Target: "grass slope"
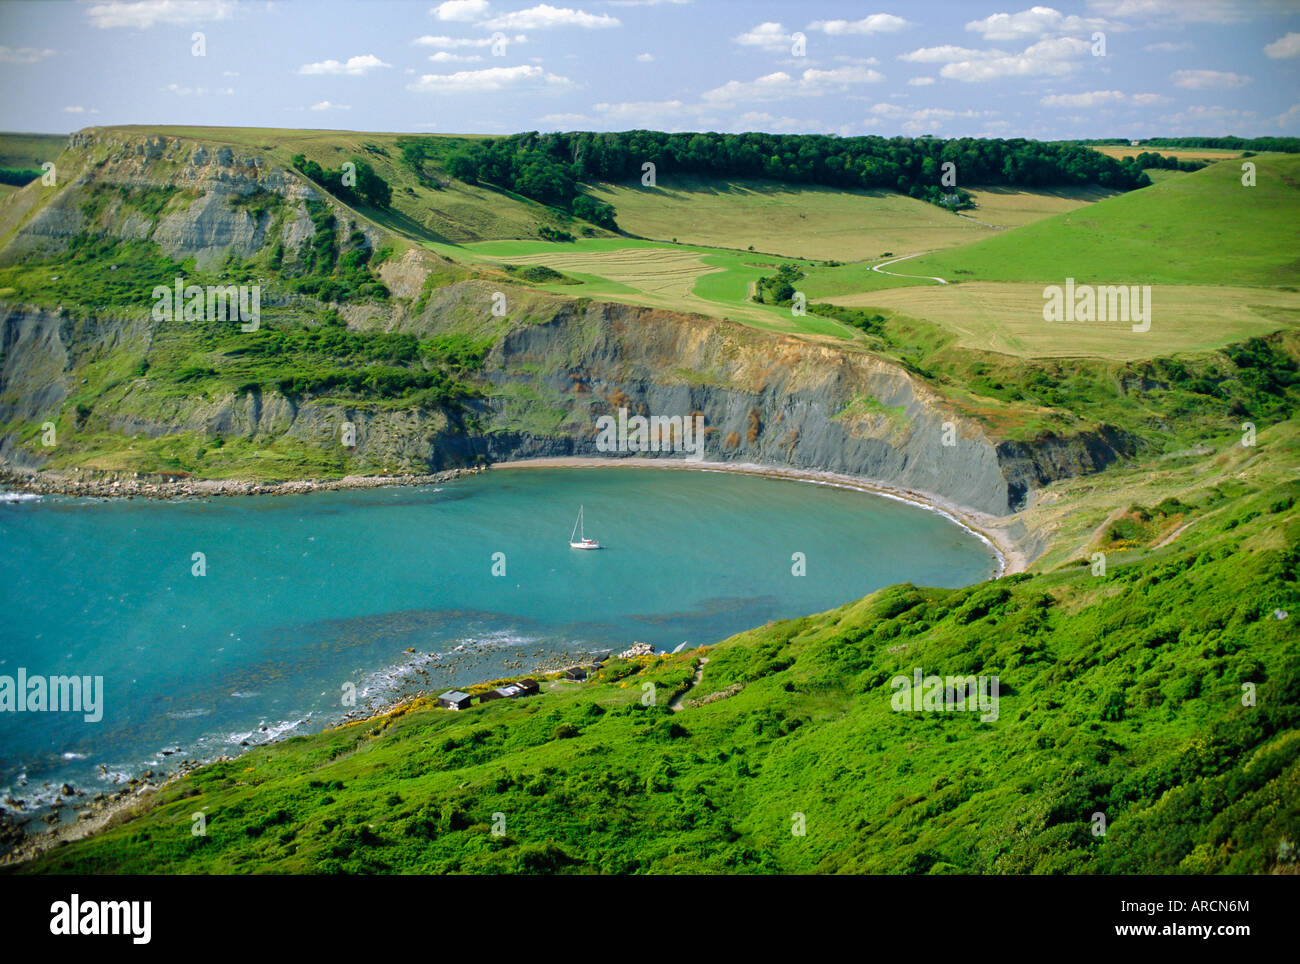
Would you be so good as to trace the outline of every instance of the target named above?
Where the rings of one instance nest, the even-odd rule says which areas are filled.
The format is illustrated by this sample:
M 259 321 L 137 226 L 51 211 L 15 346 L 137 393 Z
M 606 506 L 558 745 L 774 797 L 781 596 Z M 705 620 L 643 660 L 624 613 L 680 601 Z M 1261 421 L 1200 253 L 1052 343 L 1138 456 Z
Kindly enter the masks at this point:
M 589 188 L 594 196 L 615 206 L 620 227 L 628 233 L 650 239 L 741 250 L 752 250 L 806 259 L 864 260 L 889 251 L 901 255 L 971 243 L 989 232 L 986 227 L 954 215 L 934 205 L 892 192 L 836 189 L 811 185 L 799 186 L 760 180 L 722 180 L 690 176 L 662 178 L 656 186 L 600 184 Z
M 0 136 L 0 168 L 32 168 L 39 169 L 42 162 L 55 159 L 64 148 L 67 142 L 67 135 L 2 132 Z
M 1133 332 L 1131 322 L 1046 322 L 1043 318 L 1043 285 L 971 282 L 958 285 L 927 285 L 827 297 L 830 303 L 892 311 L 940 324 L 957 335 L 957 344 L 972 349 L 994 351 L 1025 358 L 1086 357 L 1125 360 L 1203 351 L 1300 324 L 1300 293 L 1247 287 L 1158 285 L 1152 289 L 1150 331 Z M 910 270 L 911 261 L 903 263 L 899 270 Z
M 548 685 L 538 697 L 452 713 L 420 703 L 375 720 L 260 749 L 181 779 L 139 805 L 127 820 L 21 868 L 28 872 L 517 872 L 1248 873 L 1297 871 L 1294 843 L 1300 838 L 1300 662 L 1290 621 L 1272 618 L 1275 609 L 1298 612 L 1300 482 L 1280 478 L 1300 455 L 1292 432 L 1261 435 L 1254 470 L 1229 495 L 1198 484 L 1180 493 L 1179 512 L 1201 522 L 1171 546 L 1135 554 L 1098 577 L 1080 565 L 948 591 L 896 586 L 829 613 L 765 626 L 710 648 L 700 684 L 687 693 L 700 651 L 654 661 L 614 661 L 586 686 Z M 1000 681 L 999 719 L 987 723 L 971 712 L 899 713 L 891 708 L 892 678 L 917 668 L 939 675 L 996 675 Z M 206 814 L 207 836 L 191 835 L 192 814 Z M 1096 812 L 1107 817 L 1104 837 L 1092 833 Z M 654 684 L 655 706 L 642 705 L 647 682 Z M 673 714 L 668 704 L 684 693 L 685 709 Z M 802 814 L 807 835 L 791 833 Z M 1133 536 L 1149 548 L 1156 535 Z
M 419 140 L 430 143 L 441 153 L 427 164 L 423 178 L 402 161 L 401 144 L 417 136 L 410 134 L 323 130 L 206 127 L 128 126 L 103 129 L 128 135 L 174 137 L 262 156 L 289 170 L 297 153 L 331 170 L 356 156 L 368 162 L 392 189 L 392 210 L 358 209 L 371 220 L 394 233 L 413 240 L 452 243 L 508 238 L 535 238 L 543 226 L 577 233 L 586 227 L 596 236 L 607 236 L 611 233 L 585 224 L 568 215 L 516 195 L 451 179 L 444 173 L 438 160 L 480 135 L 419 135 Z
M 1239 285 L 1290 286 L 1300 285 L 1300 156 L 1267 155 L 1253 159 L 1257 165 L 1257 186 L 1243 187 L 1240 163 L 1225 162 L 1139 190 L 1104 200 L 1081 210 L 1058 215 L 953 251 L 940 252 L 906 262 L 905 272 L 957 280 L 1012 281 L 1061 284 L 1067 276 L 1088 284 Z
M 751 288 L 759 278 L 772 273 L 785 261 L 766 255 L 684 244 L 672 244 L 617 238 L 592 238 L 560 243 L 522 240 L 484 242 L 461 246 L 427 244 L 431 249 L 453 260 L 546 267 L 563 273 L 565 279 L 538 287 L 571 297 L 589 297 L 698 313 L 729 319 L 773 331 L 848 339 L 856 337 L 852 328 L 827 318 L 811 315 L 795 316 L 789 308 L 751 302 Z

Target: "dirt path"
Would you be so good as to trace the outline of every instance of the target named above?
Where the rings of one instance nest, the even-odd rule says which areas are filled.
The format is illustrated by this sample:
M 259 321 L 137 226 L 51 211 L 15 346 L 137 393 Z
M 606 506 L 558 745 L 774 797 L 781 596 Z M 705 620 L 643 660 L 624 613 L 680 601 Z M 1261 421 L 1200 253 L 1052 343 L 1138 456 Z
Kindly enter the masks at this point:
M 929 280 L 933 280 L 940 284 L 948 284 L 948 281 L 940 277 L 928 276 L 915 276 L 896 273 L 883 270 L 885 266 L 890 265 L 926 254 L 932 252 L 923 252 L 916 254 L 897 258 L 872 266 L 872 270 L 883 274 L 897 277 Z
M 1180 525 L 1154 546 L 1153 549 L 1160 549 L 1170 544 L 1178 538 L 1181 534 L 1198 520 L 1193 519 Z
M 684 708 L 683 703 L 684 699 L 700 685 L 704 667 L 709 661 L 709 657 L 701 657 L 699 664 L 692 678 L 690 687 L 674 700 L 670 705 L 671 712 L 679 712 Z

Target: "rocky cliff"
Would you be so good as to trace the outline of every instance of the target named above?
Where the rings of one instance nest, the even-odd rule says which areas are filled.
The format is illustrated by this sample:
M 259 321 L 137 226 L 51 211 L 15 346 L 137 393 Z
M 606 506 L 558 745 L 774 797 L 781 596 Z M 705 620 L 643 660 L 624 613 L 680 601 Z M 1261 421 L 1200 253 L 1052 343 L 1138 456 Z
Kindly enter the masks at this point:
M 1123 440 L 1102 435 L 1017 444 L 990 436 L 981 423 L 959 416 L 925 381 L 888 361 L 851 347 L 775 335 L 723 321 L 660 310 L 561 298 L 474 275 L 416 247 L 380 269 L 394 296 L 387 302 L 342 307 L 350 328 L 433 334 L 491 327 L 495 342 L 477 379 L 480 394 L 459 411 L 386 408 L 252 390 L 209 396 L 162 391 L 145 373 L 120 372 L 111 380 L 95 410 L 104 431 L 128 438 L 190 433 L 263 441 L 288 437 L 309 447 L 337 447 L 341 423 L 355 424 L 356 442 L 346 467 L 384 466 L 397 471 L 437 470 L 487 461 L 558 455 L 600 455 L 596 445 L 598 417 L 626 408 L 630 414 L 704 417 L 705 459 L 837 472 L 941 497 L 955 504 L 999 516 L 1018 510 L 1033 489 L 1057 478 L 1095 470 L 1116 459 Z M 337 209 L 339 235 L 357 231 L 377 242 L 385 232 L 265 157 L 168 137 L 91 132 L 74 135 L 59 167 L 71 178 L 53 192 L 34 185 L 17 192 L 0 210 L 0 264 L 11 264 L 82 234 L 153 240 L 170 258 L 213 266 L 232 253 L 248 259 L 279 245 L 289 266 L 313 231 L 305 203 L 321 199 Z M 34 427 L 67 407 L 88 370 L 123 353 L 145 356 L 166 325 L 140 310 L 30 305 L 0 302 L 0 457 L 17 467 L 38 468 L 48 455 L 33 441 Z M 497 325 L 485 308 L 496 290 L 508 291 L 509 313 Z M 254 195 L 271 201 L 250 207 L 230 200 Z

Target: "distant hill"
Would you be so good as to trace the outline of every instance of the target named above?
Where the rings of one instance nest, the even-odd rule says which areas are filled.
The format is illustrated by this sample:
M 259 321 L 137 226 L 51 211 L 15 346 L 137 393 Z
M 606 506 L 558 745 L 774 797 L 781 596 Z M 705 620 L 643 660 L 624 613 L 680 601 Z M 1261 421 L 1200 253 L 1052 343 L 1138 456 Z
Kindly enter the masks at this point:
M 1060 282 L 1068 276 L 1097 283 L 1235 285 L 1300 285 L 1300 226 L 1295 215 L 1300 208 L 1300 156 L 1262 155 L 1248 160 L 1256 165 L 1256 187 L 1242 186 L 1242 160 L 1222 161 L 1197 172 L 1168 179 L 1149 187 L 1105 200 L 1078 211 L 1061 214 L 954 251 L 941 252 L 908 262 L 907 274 L 940 276 L 954 280 Z
M 54 159 L 63 149 L 67 142 L 67 135 L 0 132 L 0 168 L 40 167 L 41 162 Z

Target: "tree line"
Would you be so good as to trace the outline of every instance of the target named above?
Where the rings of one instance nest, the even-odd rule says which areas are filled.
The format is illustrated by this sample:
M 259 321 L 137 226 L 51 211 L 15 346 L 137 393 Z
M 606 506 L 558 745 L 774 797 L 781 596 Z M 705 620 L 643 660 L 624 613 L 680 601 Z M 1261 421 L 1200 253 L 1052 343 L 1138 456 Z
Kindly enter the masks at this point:
M 447 157 L 446 171 L 458 179 L 489 184 L 571 212 L 578 217 L 613 228 L 613 207 L 581 193 L 582 182 L 639 180 L 653 163 L 656 180 L 676 174 L 772 179 L 779 182 L 849 188 L 886 189 L 953 208 L 967 206 L 969 198 L 959 185 L 1046 187 L 1094 184 L 1127 191 L 1150 183 L 1136 163 L 1125 163 L 1080 145 L 1019 139 L 838 137 L 829 135 L 750 133 L 671 133 L 636 130 L 623 132 L 523 133 L 475 142 Z
M 1143 146 L 1174 148 L 1205 148 L 1265 152 L 1300 153 L 1300 137 L 1268 137 L 1244 138 L 1233 136 L 1203 137 L 1146 138 L 1139 143 Z
M 350 162 L 355 166 L 354 177 L 350 178 L 342 165 L 338 170 L 324 168 L 316 162 L 308 159 L 301 153 L 292 158 L 294 168 L 344 202 L 353 205 L 363 202 L 378 208 L 388 208 L 391 204 L 391 187 L 364 160 L 354 157 Z

